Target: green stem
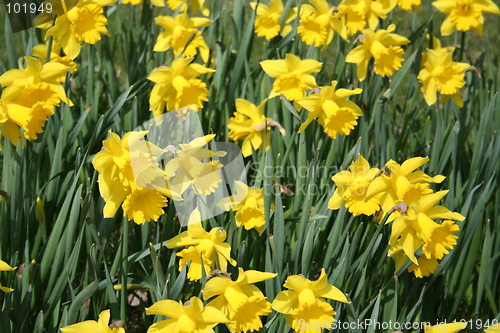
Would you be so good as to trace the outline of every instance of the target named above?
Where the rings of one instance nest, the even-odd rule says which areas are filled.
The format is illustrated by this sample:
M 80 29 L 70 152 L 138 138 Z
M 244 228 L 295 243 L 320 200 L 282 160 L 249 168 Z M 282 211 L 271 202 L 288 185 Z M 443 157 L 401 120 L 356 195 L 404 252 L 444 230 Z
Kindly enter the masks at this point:
M 121 275 L 120 273 L 122 287 L 121 294 L 120 319 L 126 322 L 127 293 L 127 282 L 128 260 L 128 250 L 129 222 L 125 216 L 123 219 L 122 242 L 122 246 Z
M 461 38 L 459 54 L 458 61 L 461 62 L 462 60 L 465 47 L 465 31 L 462 31 Z

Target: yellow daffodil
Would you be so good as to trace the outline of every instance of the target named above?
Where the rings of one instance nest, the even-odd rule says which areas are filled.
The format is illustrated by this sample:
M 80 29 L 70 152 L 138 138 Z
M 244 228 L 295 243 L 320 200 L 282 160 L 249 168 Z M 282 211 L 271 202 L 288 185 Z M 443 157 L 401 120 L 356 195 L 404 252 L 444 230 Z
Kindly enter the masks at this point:
M 192 105 L 197 112 L 200 109 L 203 101 L 208 101 L 209 92 L 205 83 L 196 78 L 203 74 L 215 72 L 215 70 L 207 68 L 199 64 L 190 64 L 194 58 L 176 58 L 173 62 L 171 67 L 161 67 L 155 70 L 149 75 L 148 80 L 152 81 L 156 83 L 150 95 L 150 107 L 155 117 L 165 113 L 165 107 L 170 111 L 183 107 Z
M 239 274 L 237 280 L 233 281 L 227 277 L 212 277 L 206 284 L 202 292 L 205 300 L 215 297 L 208 305 L 217 308 L 228 317 L 231 323 L 226 324 L 231 332 L 246 332 L 257 331 L 263 327 L 260 316 L 267 316 L 271 311 L 271 305 L 259 289 L 252 284 L 274 278 L 277 274 L 251 270 L 245 271 L 239 267 Z
M 307 322 L 331 322 L 335 313 L 332 307 L 322 298 L 326 298 L 345 303 L 349 303 L 345 295 L 336 287 L 328 283 L 328 278 L 323 267 L 320 276 L 317 281 L 312 281 L 300 275 L 293 275 L 288 277 L 283 286 L 290 290 L 281 291 L 276 297 L 272 304 L 272 308 L 276 311 L 284 314 L 288 325 L 298 332 L 311 332 L 314 330 L 299 330 L 299 320 L 303 319 Z M 321 330 L 313 331 L 315 332 L 321 332 Z
M 56 62 L 51 62 L 43 64 L 39 59 L 32 57 L 24 57 L 27 65 L 26 68 L 9 70 L 0 76 L 0 84 L 4 87 L 9 86 L 9 89 L 15 89 L 10 86 L 16 86 L 18 90 L 22 90 L 30 83 L 36 84 L 41 83 L 45 83 L 49 85 L 58 96 L 58 98 L 70 106 L 74 105 L 66 96 L 63 86 L 56 80 L 72 69 L 60 63 Z
M 168 317 L 169 319 L 157 322 L 150 326 L 148 333 L 158 332 L 159 333 L 182 333 L 193 332 L 214 333 L 213 327 L 220 323 L 225 324 L 229 322 L 226 316 L 219 310 L 209 305 L 204 307 L 201 300 L 197 297 L 193 296 L 183 305 L 181 301 L 177 302 L 170 300 L 162 300 L 155 303 L 145 310 L 147 315 L 159 315 Z
M 303 123 L 299 129 L 299 133 L 305 130 L 306 127 L 316 118 L 323 127 L 325 132 L 331 138 L 335 139 L 337 135 L 349 135 L 350 131 L 357 125 L 357 120 L 362 114 L 361 108 L 347 98 L 350 96 L 360 94 L 363 90 L 358 88 L 353 90 L 341 89 L 336 90 L 337 81 L 332 81 L 330 86 L 321 87 L 320 93 L 311 95 L 303 98 L 297 102 L 301 106 L 309 111 L 308 118 L 305 123 Z
M 292 29 L 291 22 L 297 17 L 296 8 L 292 8 L 288 13 L 283 28 L 280 27 L 279 21 L 283 13 L 284 8 L 282 0 L 270 0 L 269 6 L 262 3 L 257 4 L 257 2 L 251 2 L 250 5 L 252 9 L 257 11 L 254 25 L 256 33 L 258 37 L 265 37 L 268 41 L 280 34 L 283 37 L 290 33 Z
M 5 104 L 4 100 L 0 98 L 0 151 L 2 148 L 2 138 L 5 137 L 16 147 L 20 138 L 21 140 L 20 144 L 23 149 L 24 147 L 24 136 L 22 136 L 21 130 L 15 122 L 10 119 L 6 110 L 7 106 Z
M 182 53 L 182 57 L 194 57 L 199 51 L 202 58 L 205 63 L 208 61 L 210 50 L 205 41 L 198 28 L 210 26 L 211 22 L 208 18 L 201 18 L 195 17 L 191 18 L 184 12 L 174 17 L 168 16 L 159 16 L 155 18 L 155 23 L 167 31 L 165 31 L 160 33 L 154 48 L 155 52 L 166 51 L 172 46 L 175 57 Z
M 389 244 L 395 244 L 398 240 L 401 242 L 403 251 L 414 264 L 419 265 L 413 252 L 423 243 L 430 244 L 426 249 L 426 258 L 431 259 L 435 254 L 442 257 L 447 252 L 445 248 L 451 248 L 454 238 L 453 234 L 457 229 L 448 223 L 442 225 L 442 230 L 436 230 L 441 226 L 432 220 L 437 219 L 446 219 L 462 221 L 466 218 L 458 213 L 453 212 L 442 206 L 435 206 L 449 191 L 440 191 L 435 193 L 423 196 L 419 201 L 414 201 L 410 205 L 406 205 L 404 209 L 394 211 L 396 217 L 392 223 L 392 231 Z M 436 244 L 441 242 L 441 247 Z
M 386 163 L 383 169 L 371 183 L 367 191 L 367 198 L 371 198 L 375 195 L 381 195 L 380 200 L 381 206 L 384 214 L 393 208 L 396 204 L 403 202 L 409 204 L 414 201 L 419 201 L 422 196 L 433 192 L 425 183 L 440 183 L 446 178 L 440 174 L 434 177 L 429 176 L 421 171 L 414 171 L 429 161 L 429 158 L 415 157 L 407 160 L 400 165 L 396 162 L 392 160 Z
M 227 270 L 228 261 L 232 266 L 236 266 L 236 261 L 230 257 L 231 246 L 225 242 L 226 236 L 226 232 L 222 227 L 214 228 L 209 232 L 205 232 L 200 222 L 188 224 L 188 230 L 183 232 L 166 242 L 166 248 L 173 248 L 187 246 L 192 246 L 176 254 L 182 258 L 179 268 L 180 271 L 190 261 L 192 262 L 188 272 L 188 278 L 191 280 L 198 280 L 202 278 L 202 273 L 201 269 L 203 266 L 206 274 L 214 268 L 216 263 L 219 269 L 223 271 Z M 195 220 L 200 221 L 199 216 Z
M 432 5 L 447 16 L 441 26 L 441 35 L 446 36 L 451 35 L 456 30 L 463 31 L 474 30 L 478 35 L 482 36 L 482 29 L 484 21 L 483 13 L 485 12 L 500 15 L 500 9 L 493 1 L 489 0 L 440 0 L 432 2 Z
M 229 134 L 229 138 L 238 143 L 239 139 L 243 141 L 242 150 L 243 155 L 246 157 L 252 155 L 252 150 L 262 149 L 264 144 L 264 133 L 267 132 L 266 139 L 266 151 L 270 146 L 270 126 L 277 127 L 283 135 L 285 135 L 285 131 L 281 125 L 270 118 L 266 118 L 263 113 L 262 110 L 267 101 L 267 99 L 262 102 L 259 106 L 256 106 L 252 103 L 243 99 L 237 99 L 235 103 L 236 105 L 236 112 L 234 112 L 234 117 L 231 117 L 228 122 Z
M 180 6 L 180 12 L 186 12 L 188 5 L 189 4 L 191 11 L 191 15 L 197 14 L 196 13 L 200 10 L 204 16 L 208 16 L 210 15 L 210 11 L 205 5 L 205 0 L 167 0 L 167 4 L 171 10 L 177 10 Z
M 310 4 L 305 4 L 301 6 L 299 15 L 300 15 L 299 23 L 301 24 L 297 30 L 302 40 L 308 45 L 313 45 L 316 47 L 322 46 L 326 47 L 332 40 L 334 35 L 334 31 L 347 41 L 347 30 L 342 18 L 344 17 L 333 8 L 335 7 L 330 7 L 326 0 L 309 0 Z
M 453 248 L 453 246 L 457 244 L 456 240 L 459 237 L 454 234 L 460 231 L 460 227 L 454 223 L 456 222 L 449 220 L 445 220 L 435 228 L 433 230 L 430 236 L 430 241 L 424 244 L 422 251 L 426 258 L 429 259 L 431 258 L 442 259 L 444 255 L 449 253 L 448 250 Z
M 387 14 L 394 9 L 397 3 L 397 0 L 342 0 L 338 7 L 339 12 L 345 17 L 345 22 L 349 35 L 354 35 L 356 32 L 364 30 L 367 22 L 370 29 L 372 30 L 376 29 L 379 23 L 380 19 L 385 19 Z
M 424 327 L 424 333 L 454 333 L 466 328 L 467 326 L 467 322 L 460 322 L 456 321 L 458 322 L 445 323 L 432 326 L 428 327 Z
M 94 44 L 101 39 L 101 34 L 108 34 L 106 27 L 107 23 L 107 19 L 104 15 L 103 7 L 114 4 L 116 0 L 79 0 L 75 6 L 69 10 L 65 7 L 64 13 L 58 16 L 53 26 L 47 30 L 45 37 L 46 39 L 50 36 L 54 37 L 55 42 L 59 44 L 70 59 L 74 59 L 80 54 L 81 48 L 83 43 Z
M 213 157 L 222 157 L 226 155 L 225 151 L 214 152 L 203 147 L 214 138 L 215 134 L 193 139 L 189 144 L 179 144 L 180 149 L 175 151 L 174 157 L 167 162 L 165 166 L 165 174 L 168 180 L 169 187 L 172 191 L 182 195 L 190 185 L 196 194 L 207 195 L 214 193 L 216 189 L 222 181 L 222 176 L 219 170 L 223 168 L 222 164 L 215 160 L 203 162 L 203 160 Z
M 11 86 L 5 89 L 2 94 L 3 107 L 9 119 L 24 130 L 24 137 L 28 140 L 37 140 L 38 134 L 43 133 L 43 128 L 49 116 L 54 115 L 54 106 L 59 105 L 59 98 L 57 94 L 49 84 L 41 82 L 36 84 L 30 83 L 23 86 Z M 16 143 L 18 138 L 15 138 Z
M 61 56 L 61 47 L 56 43 L 52 43 L 52 49 L 50 55 L 50 62 L 55 62 L 60 63 L 64 65 L 68 68 L 68 72 L 72 74 L 76 72 L 79 65 L 67 56 Z M 45 62 L 47 54 L 47 47 L 48 43 L 46 44 L 40 44 L 33 47 L 32 53 L 34 57 L 38 57 L 43 65 L 47 62 Z M 65 82 L 66 78 L 66 72 L 57 77 L 56 81 L 61 83 Z
M 264 192 L 263 188 L 259 189 L 254 189 L 248 186 L 248 193 L 244 200 L 234 207 L 235 210 L 237 210 L 235 217 L 237 227 L 243 226 L 247 230 L 254 228 L 260 233 L 262 233 L 265 227 L 265 223 L 264 198 Z
M 419 7 L 421 4 L 421 0 L 398 0 L 397 4 L 399 8 L 400 8 L 410 13 L 413 13 L 413 10 L 418 11 Z
M 465 84 L 464 80 L 466 71 L 472 69 L 472 66 L 466 63 L 461 63 L 452 61 L 452 55 L 453 51 L 447 52 L 443 52 L 436 50 L 428 50 L 426 61 L 418 76 L 419 81 L 423 84 L 422 90 L 426 101 L 428 105 L 433 105 L 437 99 L 437 91 L 443 95 L 443 102 L 452 98 L 457 105 L 463 108 L 463 102 L 460 94 L 460 90 Z
M 135 223 L 140 224 L 152 220 L 156 221 L 164 212 L 162 208 L 167 206 L 167 200 L 164 195 L 171 196 L 170 191 L 162 191 L 151 188 L 145 188 L 157 178 L 163 178 L 164 174 L 154 156 L 163 153 L 162 149 L 146 141 L 141 145 L 137 143 L 145 136 L 146 132 L 128 132 L 121 139 L 117 134 L 110 132 L 110 137 L 103 141 L 103 150 L 96 154 L 92 161 L 93 166 L 99 174 L 98 181 L 100 193 L 106 203 L 103 210 L 104 217 L 113 217 L 121 205 L 124 212 L 124 216 L 128 216 L 128 221 L 133 219 Z
M 322 64 L 316 60 L 310 59 L 301 60 L 300 58 L 292 54 L 287 54 L 284 60 L 267 60 L 260 63 L 264 71 L 271 77 L 276 79 L 273 84 L 273 89 L 269 97 L 270 98 L 277 96 L 281 93 L 290 101 L 297 101 L 303 97 L 306 90 L 315 88 L 317 86 L 315 78 L 310 74 L 320 72 Z
M 390 24 L 387 30 L 381 29 L 374 31 L 371 29 L 365 29 L 363 32 L 362 44 L 350 51 L 346 58 L 346 62 L 357 64 L 357 76 L 360 81 L 365 80 L 370 59 L 374 57 L 374 69 L 375 73 L 381 76 L 388 76 L 392 75 L 394 70 L 399 70 L 402 66 L 404 50 L 398 45 L 404 45 L 410 43 L 409 39 L 391 32 L 395 31 L 395 24 Z
M 5 262 L 1 260 L 0 261 L 0 271 L 12 271 L 16 269 L 16 267 L 12 267 L 10 266 Z M 14 291 L 14 289 L 8 288 L 1 285 L 1 282 L 0 284 L 0 290 L 1 290 L 6 293 L 8 293 Z
M 381 194 L 376 195 L 368 199 L 366 198 L 367 190 L 372 180 L 380 170 L 376 168 L 370 168 L 368 161 L 362 156 L 358 154 L 358 159 L 350 165 L 349 170 L 341 171 L 332 177 L 337 187 L 333 195 L 328 204 L 329 209 L 335 210 L 340 208 L 344 201 L 345 205 L 354 216 L 363 215 L 372 215 L 380 209 L 379 202 Z
M 108 326 L 110 319 L 110 310 L 105 310 L 100 313 L 98 321 L 89 320 L 78 323 L 61 328 L 62 333 L 125 333 L 125 330 L 122 328 L 111 328 Z

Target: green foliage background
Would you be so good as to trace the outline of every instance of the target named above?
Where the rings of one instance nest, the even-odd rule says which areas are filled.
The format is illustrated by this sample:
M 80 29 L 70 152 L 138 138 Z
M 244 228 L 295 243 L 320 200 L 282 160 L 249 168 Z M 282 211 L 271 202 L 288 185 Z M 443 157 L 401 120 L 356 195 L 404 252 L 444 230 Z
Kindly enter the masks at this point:
M 464 59 L 477 68 L 481 76 L 469 71 L 463 91 L 464 107 L 459 109 L 453 102 L 427 107 L 417 77 L 426 34 L 438 35 L 443 15 L 434 12 L 427 1 L 414 16 L 397 9 L 381 24 L 397 23 L 398 32 L 412 41 L 405 49 L 405 66 L 390 79 L 371 75 L 362 84 L 355 79 L 355 67 L 343 60 L 354 44 L 335 39 L 323 52 L 303 44 L 295 31 L 286 37 L 267 42 L 253 33 L 254 14 L 246 1 L 210 1 L 213 23 L 202 32 L 211 50 L 216 74 L 203 77 L 210 90 L 210 100 L 199 113 L 206 133 L 217 133 L 217 141 L 227 141 L 227 120 L 233 115 L 235 98 L 245 98 L 257 105 L 269 95 L 273 81 L 262 71 L 259 61 L 282 58 L 288 53 L 323 61 L 323 69 L 316 77 L 320 87 L 337 79 L 341 88 L 363 88 L 363 94 L 351 97 L 365 112 L 353 134 L 330 140 L 316 122 L 300 135 L 296 131 L 308 114 L 292 112 L 293 106 L 278 98 L 269 101 L 264 111 L 287 129 L 285 138 L 273 130 L 270 150 L 256 152 L 247 159 L 249 180 L 266 189 L 266 231 L 262 234 L 235 228 L 233 213 L 227 213 L 207 222 L 207 226 L 225 226 L 233 256 L 243 268 L 279 273 L 277 277 L 259 285 L 271 302 L 288 275 L 301 273 L 313 280 L 322 266 L 326 269 L 330 282 L 347 294 L 352 304 L 334 304 L 337 320 L 424 321 L 484 320 L 500 319 L 500 205 L 498 193 L 500 162 L 500 101 L 498 97 L 500 82 L 500 38 L 495 29 L 497 18 L 487 14 L 484 39 L 468 31 Z M 153 23 L 156 16 L 172 13 L 166 8 L 154 8 L 147 2 L 139 6 L 117 4 L 106 8 L 110 34 L 94 46 L 85 45 L 77 62 L 81 65 L 66 88 L 75 106 L 62 105 L 50 118 L 40 139 L 17 149 L 4 139 L 1 160 L 0 188 L 10 195 L 10 203 L 0 202 L 0 258 L 13 266 L 24 266 L 22 273 L 0 272 L 1 284 L 15 288 L 14 293 L 0 294 L 0 332 L 58 332 L 58 328 L 89 318 L 96 319 L 101 310 L 111 308 L 113 320 L 125 320 L 129 332 L 144 332 L 157 318 L 145 315 L 144 308 L 161 299 L 186 299 L 199 293 L 204 282 L 188 282 L 184 272 L 178 272 L 177 252 L 161 245 L 180 231 L 172 204 L 158 222 L 136 225 L 119 216 L 109 219 L 102 218 L 103 201 L 100 197 L 91 158 L 99 151 L 109 129 L 122 135 L 150 118 L 148 99 L 153 84 L 145 79 L 154 68 L 172 62 L 173 54 L 152 52 L 160 28 Z M 434 188 L 450 190 L 442 205 L 465 216 L 457 244 L 430 278 L 417 279 L 404 268 L 394 273 L 394 260 L 386 257 L 391 226 L 380 227 L 368 216 L 352 217 L 344 208 L 331 212 L 326 206 L 333 191 L 332 171 L 346 169 L 359 152 L 378 168 L 391 159 L 400 163 L 413 156 L 428 156 L 430 160 L 424 171 L 430 175 L 445 174 L 446 180 Z M 19 58 L 30 54 L 32 47 L 42 42 L 41 31 L 33 29 L 12 35 L 7 19 L 1 33 L 4 39 L 0 54 L 0 73 L 17 67 Z M 127 305 L 127 293 L 113 290 L 115 284 L 133 283 L 148 291 L 148 300 L 135 307 Z M 267 319 L 263 332 L 288 332 L 283 317 L 274 312 Z M 296 194 L 290 195 L 272 192 L 273 184 L 284 184 Z M 443 40 L 443 45 L 460 44 L 460 33 Z M 36 211 L 36 197 L 40 197 L 45 207 L 43 219 Z M 278 168 L 301 171 L 298 176 L 291 172 L 265 173 Z M 287 0 L 287 9 L 299 3 Z M 218 332 L 227 332 L 226 327 L 218 326 Z M 371 327 L 366 332 L 381 331 Z

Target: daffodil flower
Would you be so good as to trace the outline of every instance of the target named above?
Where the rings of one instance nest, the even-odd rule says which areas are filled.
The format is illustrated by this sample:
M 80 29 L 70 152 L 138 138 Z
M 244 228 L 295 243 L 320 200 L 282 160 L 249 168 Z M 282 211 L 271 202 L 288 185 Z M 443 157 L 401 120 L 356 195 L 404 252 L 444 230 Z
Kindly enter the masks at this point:
M 263 326 L 260 317 L 268 315 L 271 311 L 271 305 L 259 289 L 252 284 L 274 278 L 277 274 L 273 273 L 261 272 L 253 270 L 245 271 L 239 267 L 239 274 L 237 280 L 233 281 L 227 277 L 212 277 L 206 284 L 202 292 L 205 300 L 215 297 L 208 305 L 217 308 L 228 317 L 231 323 L 226 324 L 231 332 L 246 332 L 257 331 Z
M 303 131 L 313 120 L 318 118 L 318 122 L 323 126 L 325 132 L 331 138 L 335 139 L 337 135 L 349 135 L 350 131 L 357 125 L 357 120 L 362 114 L 361 108 L 347 98 L 350 96 L 360 94 L 363 90 L 358 88 L 353 90 L 341 89 L 336 90 L 337 81 L 332 81 L 330 86 L 321 87 L 320 94 L 312 94 L 299 100 L 297 103 L 309 111 L 308 118 L 304 124 L 299 128 L 299 133 Z
M 421 4 L 421 0 L 398 0 L 397 4 L 399 8 L 400 8 L 410 13 L 413 13 L 413 10 L 418 11 L 419 7 Z
M 181 301 L 177 302 L 170 300 L 162 300 L 155 303 L 145 310 L 147 315 L 159 315 L 168 317 L 169 319 L 157 322 L 150 326 L 147 332 L 154 333 L 176 333 L 193 332 L 214 333 L 213 327 L 220 323 L 225 324 L 229 322 L 226 316 L 219 310 L 209 305 L 204 307 L 201 300 L 197 297 L 193 296 L 183 305 Z
M 100 313 L 98 321 L 89 320 L 78 323 L 61 328 L 61 333 L 125 333 L 125 330 L 122 328 L 112 328 L 108 326 L 110 319 L 110 310 L 105 310 Z
M 258 106 L 244 99 L 236 99 L 236 112 L 234 112 L 234 117 L 231 117 L 228 122 L 229 134 L 229 138 L 238 143 L 239 139 L 243 141 L 242 150 L 243 156 L 246 157 L 252 155 L 252 150 L 262 149 L 264 144 L 264 131 L 267 127 L 266 144 L 266 151 L 270 146 L 270 126 L 277 127 L 284 136 L 285 131 L 281 125 L 270 118 L 266 118 L 263 113 L 262 110 L 267 101 L 266 99 Z
M 427 53 L 426 61 L 418 76 L 419 81 L 423 84 L 422 90 L 424 94 L 424 98 L 428 105 L 432 105 L 436 103 L 438 92 L 442 94 L 444 98 L 443 102 L 451 98 L 459 107 L 463 107 L 463 102 L 460 96 L 460 90 L 465 84 L 465 72 L 473 67 L 466 63 L 454 62 L 452 59 L 453 50 L 448 52 L 442 52 L 438 50 L 433 50 L 429 49 Z
M 236 261 L 230 257 L 231 246 L 225 242 L 226 238 L 226 232 L 222 227 L 214 228 L 209 232 L 205 231 L 200 222 L 188 223 L 188 230 L 183 232 L 166 242 L 166 247 L 170 249 L 178 247 L 191 246 L 191 247 L 180 252 L 176 255 L 182 258 L 179 268 L 180 271 L 190 261 L 192 262 L 188 272 L 188 278 L 191 280 L 198 280 L 202 278 L 202 273 L 201 268 L 205 269 L 205 273 L 209 273 L 217 262 L 219 270 L 226 271 L 228 262 L 235 267 Z M 201 219 L 196 209 L 191 215 L 190 220 L 197 221 Z
M 370 168 L 368 161 L 362 156 L 358 154 L 358 159 L 350 165 L 349 171 L 345 170 L 338 173 L 332 177 L 337 187 L 333 195 L 328 204 L 329 209 L 335 210 L 340 208 L 344 201 L 345 205 L 354 216 L 363 215 L 371 215 L 380 209 L 379 202 L 381 194 L 372 197 L 367 199 L 366 194 L 371 181 L 380 170 L 376 168 Z
M 303 97 L 306 90 L 315 88 L 317 86 L 315 78 L 310 74 L 320 72 L 322 64 L 316 60 L 310 59 L 301 60 L 300 58 L 292 54 L 287 54 L 284 60 L 267 60 L 260 63 L 264 71 L 271 77 L 276 79 L 273 84 L 273 89 L 269 97 L 270 98 L 277 97 L 281 92 L 289 101 L 297 101 Z
M 335 32 L 341 36 L 345 40 L 347 40 L 347 30 L 342 18 L 344 17 L 333 8 L 335 7 L 330 7 L 326 0 L 309 0 L 310 4 L 306 4 L 302 5 L 299 13 L 300 17 L 299 23 L 301 24 L 297 30 L 302 39 L 307 45 L 322 46 L 326 47 L 332 40 Z
M 106 27 L 107 23 L 107 19 L 104 15 L 103 7 L 114 4 L 116 0 L 79 0 L 75 6 L 68 10 L 64 7 L 64 13 L 59 15 L 51 28 L 47 30 L 45 37 L 53 36 L 56 42 L 61 46 L 65 53 L 70 59 L 74 59 L 80 54 L 81 48 L 83 43 L 94 44 L 101 39 L 101 34 L 109 35 Z
M 5 262 L 1 260 L 0 261 L 0 271 L 12 271 L 16 269 L 16 267 L 12 267 L 10 266 Z M 1 290 L 6 293 L 8 293 L 14 291 L 14 289 L 2 286 L 0 282 L 0 290 Z
M 369 28 L 372 30 L 376 29 L 381 19 L 385 19 L 387 14 L 394 9 L 397 4 L 397 0 L 342 0 L 338 7 L 339 12 L 345 17 L 346 22 L 345 22 L 349 35 L 353 35 L 357 32 L 365 29 L 367 22 Z
M 193 105 L 196 112 L 203 106 L 202 101 L 208 101 L 209 92 L 205 83 L 196 78 L 203 74 L 215 72 L 215 70 L 207 68 L 199 64 L 191 64 L 194 58 L 176 58 L 173 62 L 171 67 L 164 67 L 156 69 L 149 75 L 148 80 L 152 81 L 156 83 L 152 90 L 150 97 L 150 107 L 155 117 L 164 113 L 166 108 L 170 111 L 184 107 Z
M 174 17 L 168 16 L 159 16 L 155 19 L 155 23 L 161 26 L 165 31 L 160 33 L 153 50 L 157 52 L 166 51 L 172 46 L 174 54 L 177 58 L 182 51 L 182 57 L 194 57 L 199 51 L 202 58 L 205 63 L 208 61 L 210 50 L 205 41 L 198 28 L 210 26 L 211 22 L 208 18 L 201 18 L 195 17 L 191 18 L 184 12 Z
M 484 21 L 483 12 L 500 15 L 500 9 L 493 1 L 489 0 L 439 0 L 433 2 L 432 5 L 447 16 L 441 26 L 441 35 L 446 36 L 451 35 L 456 30 L 463 31 L 474 30 L 478 35 L 482 36 L 482 30 Z
M 282 30 L 279 21 L 283 13 L 284 8 L 282 0 L 270 0 L 269 6 L 262 3 L 257 4 L 257 2 L 251 2 L 250 5 L 252 9 L 257 11 L 254 25 L 256 33 L 258 37 L 264 37 L 268 40 L 270 40 L 278 35 L 278 34 L 284 37 L 292 31 L 292 27 L 291 22 L 297 17 L 296 8 L 292 8 L 288 13 Z
M 357 76 L 360 81 L 365 80 L 369 62 L 372 57 L 375 59 L 374 68 L 375 73 L 381 76 L 388 76 L 392 75 L 394 70 L 399 70 L 402 66 L 404 50 L 398 45 L 404 45 L 410 43 L 409 39 L 391 32 L 395 31 L 395 25 L 391 24 L 387 29 L 380 29 L 376 31 L 367 28 L 363 32 L 362 44 L 350 51 L 346 58 L 346 62 L 357 64 Z
M 323 299 L 326 298 L 345 303 L 350 303 L 345 295 L 336 287 L 328 283 L 328 278 L 323 267 L 322 267 L 320 278 L 316 281 L 312 281 L 300 275 L 293 275 L 288 277 L 283 286 L 290 290 L 281 291 L 276 297 L 272 304 L 272 308 L 276 311 L 284 314 L 288 325 L 297 331 L 300 331 L 299 326 L 299 320 L 302 319 L 308 322 L 325 322 L 329 323 L 333 321 L 335 312 L 331 305 Z
M 381 195 L 380 200 L 383 212 L 387 213 L 391 209 L 397 204 L 403 202 L 410 204 L 414 201 L 418 201 L 424 195 L 432 193 L 432 190 L 428 188 L 427 183 L 441 183 L 446 177 L 439 175 L 432 177 L 421 171 L 415 171 L 430 160 L 428 158 L 420 157 L 415 157 L 404 161 L 401 165 L 392 160 L 386 163 L 383 169 L 370 184 L 367 190 L 366 196 L 368 199 L 376 195 Z M 394 218 L 392 217 L 387 220 L 390 221 Z

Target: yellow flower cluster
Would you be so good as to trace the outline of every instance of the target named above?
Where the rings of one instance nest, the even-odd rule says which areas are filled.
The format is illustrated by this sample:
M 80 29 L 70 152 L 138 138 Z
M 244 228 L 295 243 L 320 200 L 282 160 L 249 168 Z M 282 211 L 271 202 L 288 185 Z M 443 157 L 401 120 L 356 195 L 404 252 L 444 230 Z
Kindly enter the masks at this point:
M 39 134 L 43 133 L 43 127 L 50 116 L 54 114 L 54 107 L 59 105 L 61 100 L 71 106 L 72 102 L 68 99 L 61 83 L 65 81 L 66 73 L 76 70 L 76 65 L 68 59 L 53 57 L 54 61 L 45 63 L 45 54 L 43 58 L 25 57 L 26 67 L 18 69 L 9 70 L 0 76 L 0 85 L 6 87 L 2 92 L 0 102 L 0 139 L 3 135 L 10 140 L 13 145 L 17 145 L 20 139 L 24 148 L 24 139 L 31 140 L 36 140 Z M 33 50 L 38 54 L 46 47 L 42 45 Z
M 323 299 L 326 298 L 345 303 L 349 303 L 345 295 L 339 289 L 328 283 L 328 278 L 323 267 L 320 276 L 317 281 L 312 281 L 301 275 L 293 275 L 288 277 L 283 286 L 290 290 L 281 291 L 276 297 L 272 304 L 272 308 L 276 311 L 284 314 L 288 326 L 293 328 L 297 332 L 321 332 L 323 328 L 330 329 L 336 313 L 331 305 Z M 328 323 L 328 327 L 321 327 L 317 328 L 303 327 L 302 322 L 311 323 Z
M 344 201 L 346 207 L 354 216 L 379 214 L 379 218 L 387 216 L 387 223 L 392 222 L 392 231 L 389 243 L 391 246 L 388 252 L 389 256 L 396 256 L 396 267 L 397 271 L 409 258 L 413 263 L 408 269 L 420 278 L 432 274 L 439 265 L 438 260 L 442 259 L 456 243 L 458 237 L 454 234 L 460 230 L 454 221 L 462 221 L 466 218 L 458 213 L 453 212 L 442 206 L 436 205 L 449 191 L 441 191 L 434 193 L 428 184 L 442 182 L 445 178 L 440 175 L 432 177 L 416 169 L 428 162 L 428 158 L 417 157 L 409 159 L 401 165 L 391 160 L 380 170 L 376 168 L 371 168 L 366 160 L 360 155 L 357 160 L 350 166 L 350 171 L 341 171 L 332 177 L 337 187 L 329 203 L 329 209 L 339 209 Z M 420 248 L 423 254 L 418 258 L 414 255 Z M 443 220 L 440 224 L 434 220 Z
M 110 310 L 103 310 L 99 315 L 98 321 L 89 320 L 78 323 L 61 328 L 61 333 L 125 333 L 124 328 L 113 327 L 115 325 L 110 325 L 108 326 L 111 316 Z

